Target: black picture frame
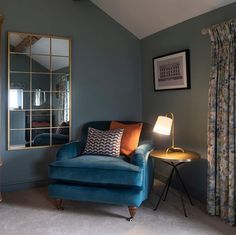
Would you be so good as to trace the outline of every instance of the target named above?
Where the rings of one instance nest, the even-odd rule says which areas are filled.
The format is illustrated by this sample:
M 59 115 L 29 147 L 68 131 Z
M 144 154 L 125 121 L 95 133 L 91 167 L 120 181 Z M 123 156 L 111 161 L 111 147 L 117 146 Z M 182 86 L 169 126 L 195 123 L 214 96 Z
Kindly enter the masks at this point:
M 191 89 L 190 74 L 190 53 L 189 49 L 186 49 L 172 53 L 167 54 L 156 57 L 153 58 L 153 73 L 154 91 L 178 90 L 183 89 Z

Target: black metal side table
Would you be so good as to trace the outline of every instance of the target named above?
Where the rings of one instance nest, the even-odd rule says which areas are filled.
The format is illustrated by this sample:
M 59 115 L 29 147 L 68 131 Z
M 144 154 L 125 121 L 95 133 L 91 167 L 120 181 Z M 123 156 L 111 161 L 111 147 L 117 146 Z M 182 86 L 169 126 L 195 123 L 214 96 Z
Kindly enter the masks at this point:
M 186 151 L 182 152 L 181 151 L 175 152 L 166 152 L 166 150 L 154 150 L 150 152 L 150 156 L 154 158 L 162 160 L 165 163 L 172 167 L 172 169 L 169 177 L 168 178 L 166 183 L 161 193 L 161 195 L 154 209 L 156 211 L 158 207 L 161 201 L 161 200 L 165 201 L 167 197 L 169 189 L 170 186 L 174 175 L 175 175 L 177 181 L 180 187 L 182 187 L 189 200 L 191 205 L 193 206 L 193 203 L 190 195 L 184 183 L 178 170 L 178 168 L 180 165 L 188 163 L 194 160 L 200 159 L 200 155 L 198 153 L 190 151 Z M 183 208 L 184 214 L 187 218 L 187 214 L 183 198 L 182 191 L 180 190 L 179 189 L 181 201 Z

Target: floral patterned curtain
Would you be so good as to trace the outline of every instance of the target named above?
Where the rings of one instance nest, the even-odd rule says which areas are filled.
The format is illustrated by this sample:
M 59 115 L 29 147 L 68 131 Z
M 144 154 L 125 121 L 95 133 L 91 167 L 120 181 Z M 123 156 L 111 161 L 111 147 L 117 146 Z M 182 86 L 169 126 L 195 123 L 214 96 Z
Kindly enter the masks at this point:
M 208 134 L 208 210 L 209 214 L 220 216 L 225 222 L 233 225 L 236 224 L 236 139 L 236 20 L 232 20 L 213 26 L 209 31 L 211 38 L 211 52 L 212 60 L 209 93 Z
M 2 61 L 1 44 L 2 46 L 2 31 L 3 17 L 4 16 L 0 15 L 0 62 Z M 1 181 L 0 184 L 0 202 L 2 201 L 1 190 Z M 0 139 L 0 154 L 1 152 L 2 146 L 1 142 L 2 143 L 1 137 L 2 138 L 1 136 Z M 1 81 L 1 76 L 2 72 L 1 67 L 2 65 L 0 64 L 0 79 Z M 1 155 L 0 158 L 0 169 L 2 164 L 3 164 L 2 162 Z M 0 95 L 1 93 L 1 83 L 0 85 Z M 0 107 L 1 105 L 1 95 L 0 97 Z M 0 132 L 1 130 L 1 122 L 0 124 Z M 0 119 L 1 121 L 1 117 Z

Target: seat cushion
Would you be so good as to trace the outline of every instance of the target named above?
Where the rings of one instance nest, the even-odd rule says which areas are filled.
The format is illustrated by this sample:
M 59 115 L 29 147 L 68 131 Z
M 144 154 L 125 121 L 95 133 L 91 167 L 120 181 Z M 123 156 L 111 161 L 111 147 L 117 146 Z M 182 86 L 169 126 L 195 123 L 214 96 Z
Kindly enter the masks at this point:
M 49 178 L 57 180 L 65 181 L 74 183 L 75 181 L 84 185 L 106 186 L 107 185 L 117 187 L 137 187 L 142 188 L 142 184 L 143 172 L 139 167 L 125 161 L 121 158 L 104 156 L 96 155 L 83 155 L 75 158 L 59 161 L 52 162 L 49 166 Z

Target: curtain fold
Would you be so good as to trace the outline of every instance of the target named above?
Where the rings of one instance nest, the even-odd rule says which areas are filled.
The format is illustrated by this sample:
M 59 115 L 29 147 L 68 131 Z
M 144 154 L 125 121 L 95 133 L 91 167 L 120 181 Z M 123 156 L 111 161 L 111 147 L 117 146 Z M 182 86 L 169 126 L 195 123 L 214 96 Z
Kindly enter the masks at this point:
M 227 223 L 234 225 L 236 224 L 236 148 L 235 136 L 236 132 L 236 64 L 236 20 L 234 19 L 214 26 L 209 30 L 211 39 L 211 57 L 212 61 L 209 88 L 208 111 L 208 196 L 207 201 L 209 214 L 220 216 Z
M 2 31 L 3 17 L 4 16 L 0 15 L 0 109 L 1 107 L 1 96 L 2 92 L 1 92 L 2 90 L 1 83 L 2 75 L 1 77 L 2 73 L 2 52 L 1 48 L 2 42 Z M 2 162 L 1 152 L 2 150 L 2 140 L 1 138 L 3 137 L 0 137 L 0 169 L 3 163 Z M 2 201 L 1 190 L 1 180 L 0 181 L 0 202 Z M 1 131 L 1 114 L 0 116 L 0 133 Z M 0 177 L 0 179 L 1 179 L 1 175 Z M 1 174 L 1 171 L 0 173 Z

